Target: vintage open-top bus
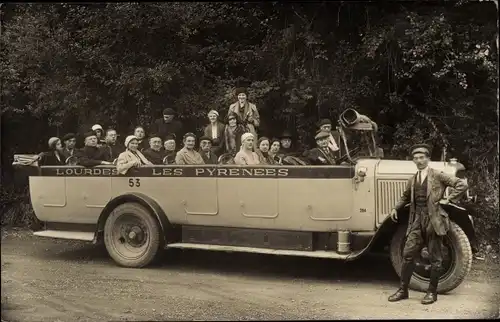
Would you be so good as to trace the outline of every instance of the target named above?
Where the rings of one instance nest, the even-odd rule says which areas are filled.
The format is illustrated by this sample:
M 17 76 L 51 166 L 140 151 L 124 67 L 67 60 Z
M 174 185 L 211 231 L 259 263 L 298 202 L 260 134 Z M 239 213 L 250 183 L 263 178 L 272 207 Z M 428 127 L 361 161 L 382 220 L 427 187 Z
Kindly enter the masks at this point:
M 37 166 L 35 162 L 27 162 L 18 155 L 14 164 L 22 169 L 29 170 L 29 185 L 32 206 L 38 219 L 44 222 L 44 229 L 33 233 L 38 236 L 80 240 L 97 243 L 103 240 L 111 257 L 120 265 L 128 267 L 143 267 L 155 259 L 162 248 L 186 248 L 328 258 L 352 261 L 369 252 L 389 247 L 390 256 L 396 272 L 400 273 L 402 249 L 408 217 L 408 207 L 398 214 L 398 223 L 393 222 L 388 215 L 400 197 L 408 180 L 417 171 L 413 162 L 381 159 L 374 137 L 374 123 L 351 109 L 342 114 L 339 123 L 342 145 L 342 164 L 329 166 L 303 165 L 280 165 L 240 166 L 227 164 L 190 166 L 184 165 L 146 166 L 120 176 L 113 165 L 88 168 L 73 165 L 63 166 Z M 444 268 L 439 285 L 439 292 L 446 292 L 456 288 L 470 271 L 472 260 L 471 242 L 476 242 L 472 219 L 465 209 L 454 203 L 444 206 L 453 224 L 444 243 Z M 427 253 L 424 248 L 409 286 L 415 289 L 425 291 L 429 280 L 429 265 Z M 432 167 L 454 175 L 464 167 L 457 161 L 430 162 Z

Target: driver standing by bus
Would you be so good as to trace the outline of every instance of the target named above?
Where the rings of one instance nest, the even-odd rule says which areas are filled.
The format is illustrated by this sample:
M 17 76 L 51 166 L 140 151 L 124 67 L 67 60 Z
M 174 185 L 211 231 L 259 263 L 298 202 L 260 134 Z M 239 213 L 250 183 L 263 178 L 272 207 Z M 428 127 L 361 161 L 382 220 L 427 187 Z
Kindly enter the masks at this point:
M 450 227 L 450 222 L 448 216 L 439 204 L 448 204 L 450 200 L 455 199 L 465 192 L 468 187 L 465 181 L 458 178 L 433 169 L 429 167 L 431 147 L 426 144 L 419 144 L 412 147 L 411 152 L 418 171 L 413 177 L 409 179 L 401 199 L 391 211 L 391 219 L 396 222 L 398 218 L 397 211 L 403 208 L 406 204 L 410 203 L 410 210 L 408 226 L 406 233 L 406 240 L 403 251 L 403 261 L 401 271 L 401 281 L 400 288 L 388 298 L 391 303 L 409 298 L 408 288 L 415 266 L 415 260 L 419 255 L 423 246 L 427 246 L 431 264 L 430 279 L 428 290 L 421 302 L 423 304 L 431 304 L 437 301 L 437 290 L 442 268 L 442 246 L 443 236 L 446 236 Z M 442 199 L 447 186 L 454 188 L 446 199 Z

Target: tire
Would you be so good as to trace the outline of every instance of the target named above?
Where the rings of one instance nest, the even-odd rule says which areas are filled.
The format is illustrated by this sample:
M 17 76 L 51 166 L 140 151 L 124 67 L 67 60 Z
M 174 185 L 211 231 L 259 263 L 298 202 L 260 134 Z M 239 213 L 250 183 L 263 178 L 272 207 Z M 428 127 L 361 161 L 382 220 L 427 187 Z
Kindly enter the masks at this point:
M 464 280 L 471 269 L 473 256 L 470 244 L 467 236 L 460 226 L 453 222 L 450 222 L 450 229 L 447 235 L 444 239 L 444 243 L 450 255 L 446 265 L 444 265 L 445 261 L 443 261 L 443 271 L 438 284 L 438 293 L 442 294 L 450 291 L 458 287 Z M 402 265 L 402 253 L 404 244 L 407 225 L 399 225 L 399 226 L 391 241 L 390 248 L 390 256 L 392 264 L 399 277 L 400 277 Z M 420 268 L 415 270 L 410 281 L 409 288 L 423 292 L 427 291 L 429 284 L 429 278 L 424 274 L 420 274 L 424 271 Z
M 162 230 L 157 220 L 149 210 L 137 203 L 125 203 L 116 207 L 108 217 L 105 223 L 104 230 L 104 242 L 109 255 L 118 265 L 133 268 L 140 268 L 146 266 L 154 261 L 157 257 L 162 245 Z

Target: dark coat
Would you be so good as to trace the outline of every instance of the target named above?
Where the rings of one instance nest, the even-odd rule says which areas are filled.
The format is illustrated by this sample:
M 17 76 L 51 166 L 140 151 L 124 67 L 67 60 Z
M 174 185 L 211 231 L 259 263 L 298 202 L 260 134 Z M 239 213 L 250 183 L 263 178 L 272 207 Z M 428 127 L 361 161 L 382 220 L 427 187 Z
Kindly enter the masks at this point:
M 207 154 L 201 151 L 199 151 L 206 165 L 207 164 L 217 164 L 218 162 L 218 157 L 215 153 L 211 152 L 210 155 L 210 157 L 207 156 Z
M 149 146 L 148 140 L 147 138 L 143 138 L 141 142 L 139 143 L 138 148 L 139 151 L 142 152 L 150 147 Z
M 110 162 L 111 158 L 107 149 L 98 148 L 96 147 L 86 146 L 80 149 L 77 154 L 79 166 L 80 165 L 87 167 L 91 167 L 95 166 L 100 165 L 102 161 L 106 161 Z
M 55 153 L 57 153 L 55 151 L 51 151 L 42 154 L 42 157 L 39 163 L 40 165 L 45 166 L 53 166 L 66 165 L 66 158 L 67 158 L 64 154 L 60 154 L 58 159 Z
M 169 123 L 165 123 L 164 118 L 159 119 L 155 120 L 151 127 L 150 132 L 152 134 L 158 135 L 162 140 L 165 140 L 166 136 L 170 134 L 174 134 L 176 143 L 179 145 L 182 140 L 183 132 L 183 125 L 179 120 L 175 119 Z
M 172 151 L 168 152 L 166 150 L 162 150 L 164 154 L 164 158 L 167 157 L 167 164 L 175 164 L 175 160 L 177 152 L 176 151 Z
M 429 168 L 427 176 L 427 205 L 431 223 L 437 235 L 442 236 L 446 235 L 450 227 L 448 215 L 439 204 L 439 202 L 442 198 L 447 187 L 451 187 L 455 189 L 450 192 L 448 199 L 453 200 L 461 196 L 468 188 L 467 183 L 463 180 L 456 177 L 444 173 L 444 172 Z M 413 223 L 415 215 L 414 185 L 416 178 L 416 174 L 414 174 L 408 181 L 402 196 L 394 208 L 398 210 L 402 209 L 406 204 L 410 203 L 410 212 L 407 236 Z
M 322 150 L 319 148 L 314 148 L 305 153 L 304 155 L 309 162 L 314 165 L 335 165 L 337 157 L 336 156 L 329 148 L 324 149 L 326 150 Z M 326 160 L 323 162 L 319 159 L 320 157 Z
M 120 154 L 125 151 L 125 146 L 122 144 L 115 143 L 114 145 L 108 144 L 103 145 L 100 149 L 107 150 L 107 154 L 109 155 L 110 159 L 111 160 L 105 160 L 111 162 L 116 159 L 117 159 Z
M 158 151 L 156 151 L 150 148 L 149 148 L 142 151 L 143 154 L 152 164 L 157 165 L 163 165 L 163 159 L 164 159 L 166 155 L 165 151 L 161 149 Z

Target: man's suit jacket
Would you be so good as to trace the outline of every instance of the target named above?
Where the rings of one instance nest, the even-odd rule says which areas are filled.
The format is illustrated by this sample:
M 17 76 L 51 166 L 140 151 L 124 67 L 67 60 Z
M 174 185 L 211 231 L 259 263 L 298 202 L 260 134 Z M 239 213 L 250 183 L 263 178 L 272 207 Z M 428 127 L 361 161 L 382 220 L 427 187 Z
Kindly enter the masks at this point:
M 444 172 L 433 169 L 429 167 L 427 177 L 427 204 L 431 223 L 437 235 L 442 236 L 446 235 L 450 227 L 448 215 L 442 208 L 439 203 L 443 196 L 447 187 L 453 187 L 454 191 L 450 192 L 448 199 L 451 200 L 457 199 L 461 195 L 467 191 L 468 187 L 465 181 L 453 176 L 444 173 Z M 402 209 L 406 204 L 410 203 L 410 213 L 407 234 L 408 235 L 411 227 L 414 220 L 415 212 L 414 186 L 417 174 L 417 172 L 409 179 L 400 201 L 396 204 L 395 209 L 398 210 Z

